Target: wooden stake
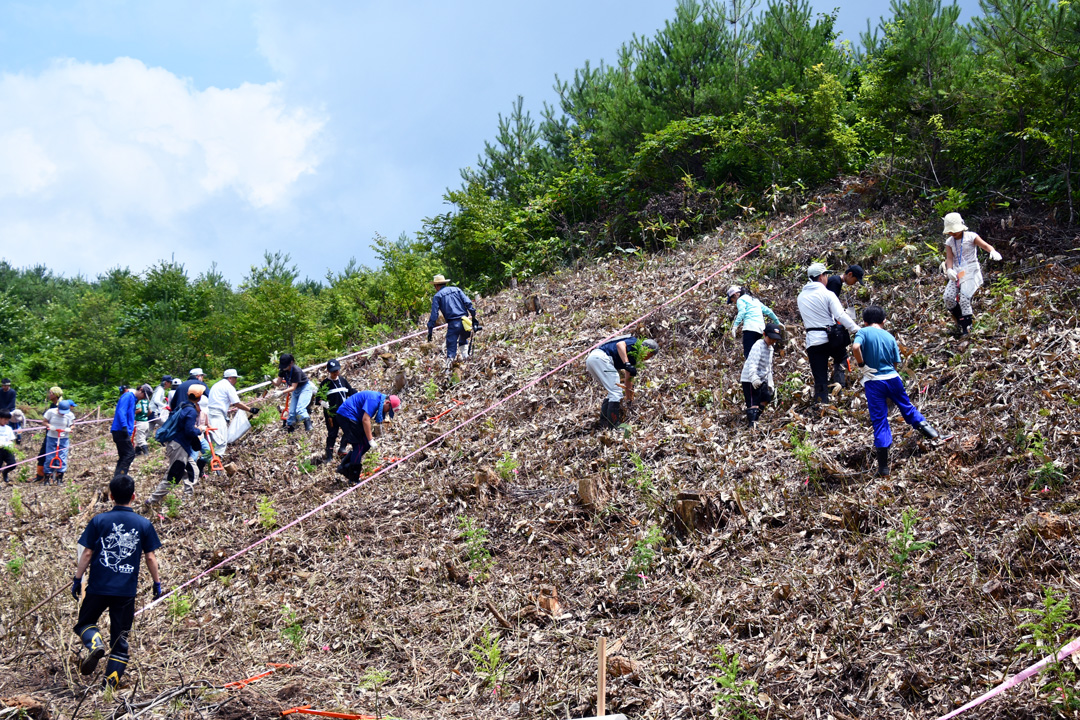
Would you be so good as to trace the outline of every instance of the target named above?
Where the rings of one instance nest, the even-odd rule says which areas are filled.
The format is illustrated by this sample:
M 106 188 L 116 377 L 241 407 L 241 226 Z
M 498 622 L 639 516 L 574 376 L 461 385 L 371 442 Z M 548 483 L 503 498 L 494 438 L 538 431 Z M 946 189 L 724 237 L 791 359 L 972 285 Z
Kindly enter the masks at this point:
M 599 662 L 597 700 L 597 716 L 603 718 L 606 714 L 606 637 L 599 637 L 598 658 Z

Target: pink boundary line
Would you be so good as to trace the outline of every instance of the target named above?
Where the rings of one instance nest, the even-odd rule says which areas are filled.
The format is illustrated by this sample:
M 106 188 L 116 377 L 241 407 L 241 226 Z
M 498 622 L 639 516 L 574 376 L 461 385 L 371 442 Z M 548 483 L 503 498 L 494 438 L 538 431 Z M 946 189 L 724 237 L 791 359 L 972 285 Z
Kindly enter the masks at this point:
M 45 458 L 54 453 L 46 453 L 19 461 L 7 466 L 0 467 L 0 471 L 6 470 L 28 463 L 32 462 L 41 458 Z M 100 436 L 76 443 L 70 443 L 67 447 L 69 451 L 72 448 L 83 445 L 103 439 L 106 436 Z M 98 422 L 96 421 L 87 421 L 90 422 Z
M 1080 649 L 1080 638 L 1077 638 L 1061 648 L 1056 654 L 1045 657 L 1037 663 L 1010 678 L 991 690 L 966 704 L 939 718 L 938 720 L 949 720 L 963 713 L 984 703 L 990 699 L 1022 683 L 1038 673 L 1048 665 L 1065 659 Z
M 560 371 L 606 342 L 617 337 L 626 330 L 686 296 L 759 249 L 775 238 L 801 225 L 814 215 L 827 212 L 827 206 L 822 207 L 776 233 L 664 303 L 657 306 L 637 319 L 627 324 L 608 337 L 596 343 L 578 354 L 455 426 L 441 435 L 394 462 L 387 465 L 364 480 L 342 492 L 284 526 L 239 551 L 166 593 L 136 611 L 137 616 L 161 603 L 165 599 L 288 530 L 366 485 L 383 474 L 414 457 L 426 449 L 438 443 L 458 430 L 489 414 L 513 398 Z

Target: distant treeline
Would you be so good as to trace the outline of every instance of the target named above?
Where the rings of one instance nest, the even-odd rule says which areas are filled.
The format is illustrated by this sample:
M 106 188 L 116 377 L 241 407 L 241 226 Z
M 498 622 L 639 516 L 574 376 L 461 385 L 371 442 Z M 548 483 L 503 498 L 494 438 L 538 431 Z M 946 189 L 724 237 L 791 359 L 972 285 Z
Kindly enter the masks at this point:
M 323 359 L 416 319 L 428 306 L 431 275 L 440 271 L 474 291 L 489 292 L 508 282 L 615 249 L 667 248 L 731 215 L 766 211 L 841 173 L 870 170 L 879 177 L 878 192 L 919 197 L 940 212 L 1034 200 L 1061 208 L 1060 217 L 1073 221 L 1075 134 L 1080 122 L 1075 90 L 1080 73 L 1080 4 L 1047 0 L 981 0 L 981 16 L 959 25 L 959 7 L 934 0 L 893 0 L 890 16 L 854 46 L 837 42 L 833 16 L 812 13 L 807 0 L 771 0 L 763 8 L 745 0 L 718 2 L 684 0 L 656 36 L 627 41 L 613 63 L 578 69 L 571 80 L 556 79 L 559 107 L 546 106 L 536 123 L 519 97 L 472 168 L 462 170 L 462 187 L 446 191 L 449 213 L 426 219 L 416 237 L 374 241 L 382 268 L 349 267 L 321 282 L 299 280 L 287 256 L 268 255 L 235 290 L 214 269 L 190 280 L 181 266 L 162 262 L 139 275 L 117 269 L 91 281 L 56 277 L 44 267 L 18 271 L 0 263 L 0 373 L 13 377 L 23 399 L 41 401 L 52 383 L 78 387 L 88 400 L 114 397 L 115 385 L 201 366 L 213 375 L 231 366 L 250 376 L 268 372 L 272 352 L 289 350 L 304 362 Z

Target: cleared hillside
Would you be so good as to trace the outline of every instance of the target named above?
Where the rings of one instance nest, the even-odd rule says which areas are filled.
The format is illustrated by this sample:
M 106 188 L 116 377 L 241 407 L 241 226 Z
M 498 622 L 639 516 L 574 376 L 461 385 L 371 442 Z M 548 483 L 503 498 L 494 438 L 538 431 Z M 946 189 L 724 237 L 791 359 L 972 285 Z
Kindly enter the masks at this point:
M 390 673 L 379 693 L 380 712 L 398 717 L 581 717 L 595 711 L 597 638 L 635 671 L 609 680 L 608 710 L 637 718 L 709 718 L 718 690 L 714 655 L 719 647 L 739 655 L 739 678 L 756 680 L 747 709 L 760 718 L 933 718 L 983 692 L 1036 658 L 1013 650 L 1022 640 L 1020 609 L 1040 606 L 1044 587 L 1077 594 L 1077 466 L 1080 339 L 1076 239 L 1042 219 L 984 215 L 978 230 L 1005 256 L 1005 264 L 986 264 L 987 284 L 977 297 L 975 332 L 959 341 L 941 301 L 942 281 L 928 245 L 941 249 L 939 221 L 895 205 L 872 211 L 861 182 L 848 182 L 817 198 L 830 210 L 777 239 L 676 306 L 647 318 L 641 333 L 657 338 L 663 351 L 644 366 L 627 428 L 602 433 L 594 427 L 602 397 L 580 360 L 309 519 L 184 591 L 190 611 L 165 603 L 137 617 L 123 697 L 134 704 L 203 680 L 215 687 L 265 671 L 267 662 L 292 664 L 240 691 L 207 689 L 168 702 L 138 717 L 269 718 L 295 705 L 375 714 L 375 692 L 361 682 L 371 668 Z M 382 458 L 405 455 L 609 335 L 807 212 L 732 222 L 684 247 L 661 255 L 623 255 L 540 278 L 478 302 L 485 321 L 475 357 L 452 383 L 441 373 L 440 345 L 407 344 L 344 366 L 355 387 L 387 391 L 404 372 L 403 410 L 377 441 Z M 11 622 L 70 579 L 75 543 L 113 466 L 104 439 L 100 448 L 71 458 L 82 510 L 73 516 L 63 489 L 21 485 L 25 514 L 3 517 L 4 560 L 23 557 L 26 564 L 0 588 L 0 618 L 8 634 L 0 661 L 0 696 L 33 695 L 59 717 L 120 717 L 123 703 L 82 685 L 74 658 L 76 605 L 65 592 L 13 629 Z M 872 475 L 872 433 L 860 388 L 842 390 L 833 409 L 813 409 L 795 299 L 812 258 L 825 258 L 832 270 L 861 261 L 870 282 L 845 304 L 883 304 L 906 356 L 907 388 L 927 418 L 952 439 L 935 448 L 894 416 L 893 476 Z M 312 434 L 287 434 L 273 422 L 230 449 L 238 474 L 212 476 L 175 518 L 155 517 L 165 585 L 175 586 L 264 536 L 256 499 L 269 497 L 281 526 L 345 489 L 330 467 L 309 462 L 325 442 L 321 415 Z M 779 398 L 752 432 L 743 423 L 739 346 L 728 335 L 732 313 L 722 291 L 732 281 L 746 282 L 784 319 L 792 336 L 775 367 Z M 919 513 L 914 538 L 935 544 L 911 557 L 899 583 L 890 572 L 894 531 L 908 507 Z M 968 717 L 1047 717 L 1048 705 L 1026 686 L 973 712 Z M 161 450 L 135 462 L 139 496 L 147 495 L 165 468 Z M 489 684 L 469 653 L 495 636 L 502 664 Z M 693 533 L 675 515 L 680 496 L 699 502 Z M 490 563 L 464 529 L 466 523 L 486 531 Z M 578 495 L 581 481 L 595 480 L 600 498 L 589 508 Z M 525 313 L 521 301 L 536 296 L 544 312 Z

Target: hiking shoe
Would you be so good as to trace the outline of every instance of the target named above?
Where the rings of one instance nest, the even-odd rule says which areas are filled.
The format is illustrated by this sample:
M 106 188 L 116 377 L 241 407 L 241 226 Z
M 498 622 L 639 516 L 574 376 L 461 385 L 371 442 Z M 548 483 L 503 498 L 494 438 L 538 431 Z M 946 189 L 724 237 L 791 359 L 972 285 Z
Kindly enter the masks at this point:
M 100 647 L 91 650 L 87 656 L 80 662 L 80 673 L 83 675 L 91 675 L 95 670 L 100 660 L 105 656 L 106 652 L 105 647 Z

